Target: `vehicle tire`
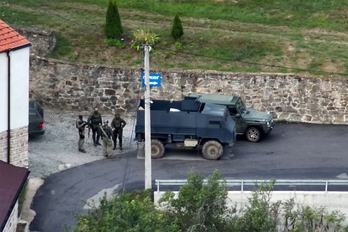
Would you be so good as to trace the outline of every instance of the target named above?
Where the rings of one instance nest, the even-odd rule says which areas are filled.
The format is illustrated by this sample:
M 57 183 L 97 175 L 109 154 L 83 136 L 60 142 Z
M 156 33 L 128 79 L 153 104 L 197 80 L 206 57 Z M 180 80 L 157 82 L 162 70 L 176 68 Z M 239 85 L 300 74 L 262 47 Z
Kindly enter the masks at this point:
M 245 136 L 246 134 L 246 139 L 251 142 L 254 142 L 255 143 L 259 141 L 261 137 L 261 133 L 260 130 L 255 127 L 249 127 L 246 131 Z
M 154 139 L 152 140 L 151 141 L 151 158 L 155 159 L 160 158 L 161 158 L 164 154 L 165 149 L 163 144 L 160 140 Z
M 206 142 L 205 142 L 202 149 L 202 153 L 205 159 L 210 160 L 216 160 L 220 158 L 223 154 L 223 146 L 218 141 L 210 140 Z

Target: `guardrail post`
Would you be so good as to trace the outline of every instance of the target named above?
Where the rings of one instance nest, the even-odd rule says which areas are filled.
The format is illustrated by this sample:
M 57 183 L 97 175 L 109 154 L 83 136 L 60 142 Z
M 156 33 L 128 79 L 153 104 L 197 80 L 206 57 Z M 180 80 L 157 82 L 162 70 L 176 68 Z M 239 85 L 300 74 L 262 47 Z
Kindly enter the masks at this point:
M 244 191 L 243 182 L 242 180 L 241 182 L 241 192 L 243 192 Z
M 328 189 L 328 181 L 325 181 L 325 193 L 327 193 Z
M 159 180 L 156 180 L 157 190 L 158 194 L 159 192 Z

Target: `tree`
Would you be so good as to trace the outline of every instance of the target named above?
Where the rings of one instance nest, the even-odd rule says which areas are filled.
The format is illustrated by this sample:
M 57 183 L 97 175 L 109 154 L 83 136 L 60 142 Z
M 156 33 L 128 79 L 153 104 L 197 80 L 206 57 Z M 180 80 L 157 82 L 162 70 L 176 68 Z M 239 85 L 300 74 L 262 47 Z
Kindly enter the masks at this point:
M 178 14 L 176 14 L 174 18 L 174 21 L 173 22 L 171 34 L 175 41 L 181 37 L 182 37 L 184 33 L 182 23 L 180 19 Z
M 108 39 L 112 39 L 117 38 L 121 36 L 123 32 L 123 30 L 120 17 L 118 10 L 117 3 L 112 1 L 114 0 L 110 0 L 108 4 L 108 6 L 106 14 L 106 22 L 105 26 L 104 31 L 105 34 Z
M 162 199 L 158 202 L 165 205 L 168 218 L 172 218 L 172 223 L 175 224 L 179 231 L 228 231 L 227 224 L 228 217 L 225 216 L 230 212 L 226 204 L 227 198 L 226 180 L 220 181 L 221 177 L 220 173 L 216 170 L 213 175 L 209 176 L 206 184 L 204 181 L 204 177 L 191 172 L 188 176 L 188 182 L 180 188 L 177 199 L 171 191 L 166 192 Z

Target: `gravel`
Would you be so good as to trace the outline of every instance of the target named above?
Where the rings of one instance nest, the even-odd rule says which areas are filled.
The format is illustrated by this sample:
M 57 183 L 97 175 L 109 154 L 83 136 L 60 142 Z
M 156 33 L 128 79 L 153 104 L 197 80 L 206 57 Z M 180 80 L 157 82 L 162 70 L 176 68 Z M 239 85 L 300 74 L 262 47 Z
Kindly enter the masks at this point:
M 85 142 L 84 147 L 87 153 L 78 152 L 78 131 L 75 126 L 75 123 L 77 118 L 77 113 L 57 112 L 45 110 L 44 122 L 45 134 L 41 136 L 29 137 L 29 163 L 30 177 L 37 177 L 44 178 L 51 174 L 70 168 L 98 160 L 105 159 L 103 155 L 103 147 L 101 146 L 94 147 L 92 139 L 92 131 L 90 131 L 90 136 L 88 139 L 88 130 L 86 126 Z M 123 151 L 121 151 L 117 148 L 113 153 L 117 155 L 137 149 L 137 143 L 133 141 L 134 139 L 135 116 L 129 116 L 127 117 L 122 117 L 127 123 L 127 124 L 123 131 Z M 110 125 L 114 115 L 102 115 L 103 121 L 108 120 Z M 84 120 L 87 120 L 88 115 L 84 115 Z

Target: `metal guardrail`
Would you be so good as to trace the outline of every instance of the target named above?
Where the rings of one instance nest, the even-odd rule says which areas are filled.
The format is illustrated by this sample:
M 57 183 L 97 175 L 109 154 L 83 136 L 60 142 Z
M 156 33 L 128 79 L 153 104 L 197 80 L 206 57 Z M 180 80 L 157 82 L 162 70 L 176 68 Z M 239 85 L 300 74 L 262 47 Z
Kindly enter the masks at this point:
M 348 180 L 275 180 L 274 186 L 278 186 L 280 185 L 287 186 L 285 185 L 292 186 L 325 186 L 325 194 L 326 192 L 327 194 L 329 185 L 344 185 L 348 186 Z M 272 181 L 270 180 L 226 180 L 226 186 L 229 187 L 240 186 L 240 191 L 243 192 L 244 190 L 244 186 L 254 186 L 257 184 L 264 184 L 269 183 Z M 157 188 L 157 192 L 160 192 L 160 185 L 165 186 L 181 186 L 186 184 L 188 180 L 155 180 Z M 207 183 L 207 179 L 202 182 Z M 223 180 L 219 181 L 223 183 Z

